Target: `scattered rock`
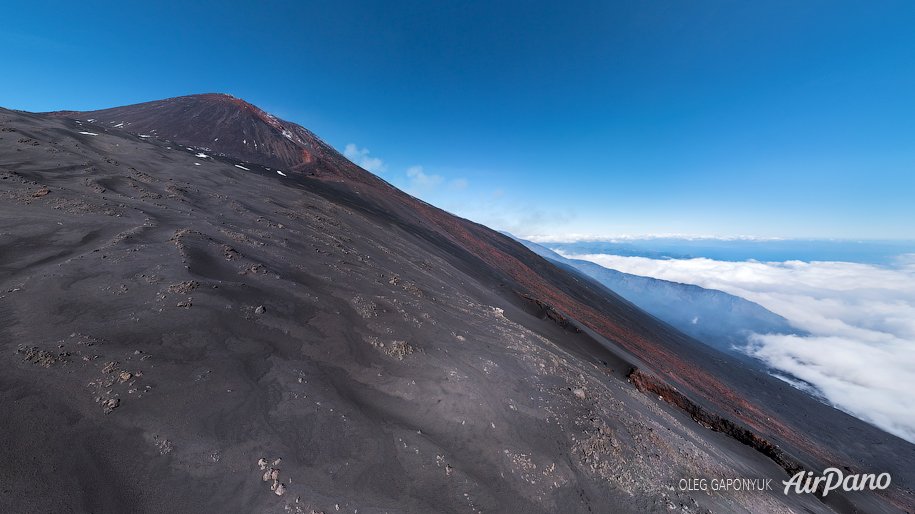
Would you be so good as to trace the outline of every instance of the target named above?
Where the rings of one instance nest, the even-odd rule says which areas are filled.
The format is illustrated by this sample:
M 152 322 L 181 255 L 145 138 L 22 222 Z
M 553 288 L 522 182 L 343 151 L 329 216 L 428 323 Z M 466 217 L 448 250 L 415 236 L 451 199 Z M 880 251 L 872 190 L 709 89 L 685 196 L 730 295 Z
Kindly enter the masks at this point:
M 50 190 L 46 187 L 40 189 L 32 194 L 32 197 L 36 197 L 36 198 L 45 196 L 50 193 Z
M 262 305 L 260 305 L 255 309 L 254 313 L 259 315 L 263 314 L 266 312 L 266 308 Z
M 277 468 L 271 468 L 268 470 L 266 470 L 263 476 L 263 481 L 278 480 L 280 470 Z
M 168 287 L 168 291 L 171 293 L 184 295 L 196 289 L 200 285 L 198 281 L 194 280 L 187 281 L 173 284 Z
M 415 296 L 420 297 L 424 297 L 422 290 L 418 288 L 413 282 L 403 285 L 403 289 L 407 292 Z
M 28 362 L 48 368 L 59 362 L 68 360 L 70 356 L 70 352 L 60 352 L 56 354 L 38 349 L 37 347 L 28 347 L 20 346 L 17 352 L 23 355 L 25 360 Z
M 111 398 L 104 402 L 104 412 L 107 414 L 119 407 L 120 401 L 118 398 Z
M 417 351 L 417 349 L 405 341 L 400 340 L 396 340 L 390 343 L 381 342 L 377 337 L 371 337 L 366 340 L 372 345 L 383 353 L 398 360 L 402 360 L 407 356 L 412 354 Z
M 585 390 L 581 388 L 574 388 L 572 392 L 577 398 L 581 399 L 585 399 L 587 395 L 586 394 Z
M 119 375 L 119 381 L 122 383 L 126 382 L 132 378 L 133 374 L 129 372 L 125 371 L 122 371 Z
M 357 295 L 352 299 L 352 303 L 357 313 L 363 318 L 368 319 L 377 316 L 378 305 L 375 302 L 361 295 Z
M 406 356 L 411 354 L 415 351 L 414 347 L 404 341 L 394 341 L 389 345 L 389 349 L 386 353 L 391 356 L 401 360 Z
M 159 439 L 158 435 L 154 436 L 155 442 L 156 447 L 158 448 L 161 455 L 165 455 L 170 453 L 173 449 L 173 445 L 171 441 L 167 439 Z
M 225 260 L 233 260 L 238 257 L 238 253 L 235 249 L 228 245 L 223 245 L 223 252 Z
M 275 467 L 267 468 L 270 462 L 266 457 L 261 457 L 257 462 L 258 467 L 262 470 L 264 470 L 262 481 L 267 482 L 271 482 L 271 490 L 278 496 L 282 496 L 286 491 L 286 486 L 279 481 L 280 469 Z M 276 458 L 273 462 L 273 466 L 276 466 L 280 464 L 281 460 L 280 458 Z M 291 479 L 287 481 L 291 484 Z
M 238 273 L 242 275 L 251 274 L 266 274 L 267 270 L 265 266 L 261 264 L 254 264 L 250 266 L 238 272 Z

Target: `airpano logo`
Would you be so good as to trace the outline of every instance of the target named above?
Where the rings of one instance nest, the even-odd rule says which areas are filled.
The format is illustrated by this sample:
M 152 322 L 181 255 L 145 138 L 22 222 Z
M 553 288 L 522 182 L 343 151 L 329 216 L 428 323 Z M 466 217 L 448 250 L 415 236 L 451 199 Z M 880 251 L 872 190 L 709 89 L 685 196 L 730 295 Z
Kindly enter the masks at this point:
M 840 488 L 847 492 L 868 490 L 883 490 L 888 488 L 891 482 L 891 477 L 889 473 L 873 474 L 850 474 L 846 476 L 840 469 L 830 467 L 824 470 L 822 476 L 814 476 L 812 471 L 800 471 L 788 480 L 783 482 L 785 495 L 792 491 L 797 494 L 816 493 L 822 487 L 822 496 L 826 496 L 831 492 Z

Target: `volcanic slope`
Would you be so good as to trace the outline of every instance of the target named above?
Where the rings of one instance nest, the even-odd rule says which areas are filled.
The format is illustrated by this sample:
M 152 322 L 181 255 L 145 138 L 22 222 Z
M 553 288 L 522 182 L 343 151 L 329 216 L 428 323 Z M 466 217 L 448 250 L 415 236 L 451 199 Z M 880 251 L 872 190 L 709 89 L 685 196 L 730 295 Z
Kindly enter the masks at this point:
M 848 501 L 886 512 L 908 500 L 904 489 L 839 498 L 846 503 L 824 504 L 810 496 L 753 493 L 695 494 L 675 490 L 680 477 L 787 476 L 773 461 L 724 434 L 708 430 L 676 408 L 634 389 L 624 376 L 633 365 L 681 386 L 671 362 L 720 359 L 719 368 L 733 362 L 672 330 L 589 281 L 557 269 L 505 237 L 416 201 L 349 164 L 317 140 L 311 163 L 238 160 L 172 133 L 173 141 L 142 137 L 100 121 L 4 111 L 0 112 L 0 317 L 5 360 L 0 380 L 4 465 L 1 469 L 3 511 L 180 511 L 244 512 L 301 511 L 417 512 L 514 511 L 555 512 L 686 510 L 768 511 L 845 509 Z M 850 466 L 899 465 L 893 481 L 905 483 L 908 445 L 836 413 L 810 423 L 854 428 L 866 438 L 884 438 L 900 460 L 877 456 Z M 785 395 L 788 402 L 803 402 L 775 383 L 760 396 Z M 798 418 L 771 418 L 772 425 L 803 426 Z M 813 433 L 809 455 L 816 459 L 824 442 Z M 683 388 L 695 401 L 718 407 L 695 390 Z M 745 397 L 746 416 L 756 416 L 755 397 Z

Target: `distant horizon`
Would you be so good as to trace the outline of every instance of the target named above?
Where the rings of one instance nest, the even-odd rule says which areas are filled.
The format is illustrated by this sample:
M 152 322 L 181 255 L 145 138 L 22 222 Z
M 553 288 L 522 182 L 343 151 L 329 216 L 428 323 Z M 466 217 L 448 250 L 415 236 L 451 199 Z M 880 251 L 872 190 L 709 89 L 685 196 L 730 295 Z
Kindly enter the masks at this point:
M 806 239 L 768 239 L 662 238 L 597 240 L 535 241 L 521 237 L 520 239 L 533 242 L 564 255 L 607 255 L 665 260 L 696 261 L 708 260 L 730 263 L 757 263 L 782 264 L 794 262 L 862 264 L 886 268 L 909 269 L 915 267 L 915 241 L 878 241 Z
M 560 243 L 593 242 L 641 241 L 665 239 L 670 240 L 693 241 L 701 241 L 705 240 L 716 241 L 768 242 L 779 241 L 841 242 L 846 243 L 915 243 L 915 237 L 905 238 L 834 237 L 796 236 L 793 237 L 771 236 L 737 235 L 672 233 L 646 234 L 566 234 L 562 235 L 552 234 L 531 234 L 527 235 L 511 234 L 514 236 L 537 243 Z

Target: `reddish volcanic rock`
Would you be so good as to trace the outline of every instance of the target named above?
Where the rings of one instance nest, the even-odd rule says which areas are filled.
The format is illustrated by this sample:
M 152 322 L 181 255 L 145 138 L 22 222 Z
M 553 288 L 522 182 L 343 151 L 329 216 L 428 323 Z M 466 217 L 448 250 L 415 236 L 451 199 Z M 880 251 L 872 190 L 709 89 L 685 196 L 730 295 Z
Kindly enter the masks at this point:
M 158 138 L 282 170 L 315 173 L 321 170 L 314 165 L 318 159 L 335 160 L 340 158 L 333 149 L 308 130 L 296 124 L 278 118 L 245 101 L 226 94 L 212 93 L 186 96 L 94 111 L 62 111 L 50 113 L 57 116 L 72 117 L 139 134 L 154 136 Z

